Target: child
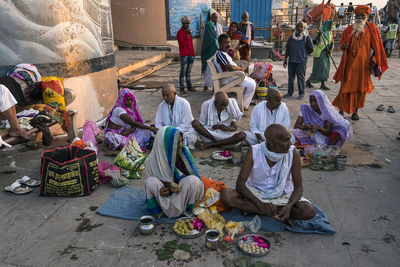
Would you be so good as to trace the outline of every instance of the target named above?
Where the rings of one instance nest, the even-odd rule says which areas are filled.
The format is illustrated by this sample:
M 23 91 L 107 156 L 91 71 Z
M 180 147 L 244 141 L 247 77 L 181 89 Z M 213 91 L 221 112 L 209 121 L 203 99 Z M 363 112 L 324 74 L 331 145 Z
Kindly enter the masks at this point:
M 391 54 L 393 49 L 394 49 L 395 41 L 397 38 L 398 25 L 394 23 L 393 19 L 391 19 L 389 20 L 389 24 L 387 27 L 385 31 L 386 33 L 386 47 L 385 45 L 386 50 L 386 54 L 388 58 L 389 58 Z

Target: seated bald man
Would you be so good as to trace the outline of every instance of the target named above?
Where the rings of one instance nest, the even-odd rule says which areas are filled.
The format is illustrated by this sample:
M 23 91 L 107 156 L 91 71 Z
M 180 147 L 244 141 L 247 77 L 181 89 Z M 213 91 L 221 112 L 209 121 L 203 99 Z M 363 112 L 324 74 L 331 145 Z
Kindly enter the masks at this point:
M 206 101 L 202 105 L 199 120 L 193 120 L 192 125 L 193 127 L 199 135 L 201 140 L 196 142 L 196 148 L 203 150 L 213 147 L 227 145 L 237 144 L 246 138 L 246 134 L 243 132 L 237 132 L 236 120 L 240 120 L 243 114 L 238 107 L 237 101 L 233 98 L 229 98 L 225 92 L 219 90 L 214 97 Z
M 307 199 L 302 197 L 303 192 L 300 161 L 300 157 L 295 147 L 291 145 L 291 134 L 288 128 L 279 124 L 272 124 L 266 129 L 265 133 L 266 143 L 261 143 L 253 146 L 248 152 L 238 178 L 236 185 L 236 190 L 229 189 L 222 191 L 221 198 L 225 204 L 249 213 L 258 214 L 268 216 L 283 222 L 294 219 L 306 220 L 311 219 L 315 216 L 316 210 Z
M 272 88 L 268 90 L 267 100 L 261 102 L 255 106 L 252 112 L 250 122 L 250 131 L 246 131 L 246 140 L 249 145 L 254 145 L 265 141 L 264 137 L 264 133 L 267 127 L 272 124 L 280 124 L 289 128 L 290 128 L 290 120 L 289 111 L 285 103 L 281 103 L 282 97 L 281 93 L 276 89 Z
M 186 146 L 191 149 L 194 149 L 195 142 L 197 141 L 197 135 L 191 125 L 192 120 L 193 122 L 193 117 L 190 104 L 187 100 L 181 97 L 177 96 L 175 87 L 172 83 L 168 83 L 163 86 L 161 91 L 162 93 L 163 101 L 159 105 L 156 115 L 155 122 L 155 127 L 158 129 L 164 126 L 171 126 L 176 128 L 183 133 L 183 141 Z

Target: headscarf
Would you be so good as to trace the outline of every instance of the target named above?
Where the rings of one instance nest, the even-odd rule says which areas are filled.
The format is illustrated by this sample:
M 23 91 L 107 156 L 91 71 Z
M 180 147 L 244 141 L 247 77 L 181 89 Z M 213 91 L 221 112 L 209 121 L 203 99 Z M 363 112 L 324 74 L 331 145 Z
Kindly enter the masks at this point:
M 190 23 L 191 21 L 190 17 L 188 16 L 182 16 L 180 19 L 180 20 L 182 24 L 185 23 Z
M 320 90 L 315 90 L 309 95 L 315 97 L 319 108 L 322 114 L 324 119 L 322 119 L 318 113 L 313 110 L 310 104 L 302 104 L 301 109 L 303 120 L 303 124 L 315 124 L 324 127 L 324 120 L 328 121 L 333 125 L 331 131 L 339 133 L 343 142 L 344 143 L 338 144 L 340 146 L 344 144 L 345 140 L 350 139 L 353 135 L 353 131 L 351 126 L 349 122 L 342 117 L 336 110 L 324 92 Z M 327 138 L 327 144 L 329 139 L 329 135 Z
M 146 165 L 147 175 L 150 177 L 155 177 L 164 182 L 174 182 L 179 183 L 180 180 L 186 176 L 186 174 L 180 175 L 179 171 L 176 166 L 176 160 L 179 137 L 182 133 L 177 129 L 170 126 L 164 126 L 158 130 L 153 146 L 153 148 L 148 158 Z M 200 176 L 195 162 L 190 152 L 187 147 L 183 145 L 180 157 L 184 164 L 186 169 L 190 175 L 194 175 L 200 178 Z
M 357 14 L 365 14 L 369 16 L 371 12 L 371 8 L 367 5 L 359 5 L 354 9 L 354 13 Z
M 326 41 L 327 39 L 328 43 L 330 39 L 330 34 L 332 22 L 331 20 L 328 20 L 323 23 L 322 22 L 321 28 L 321 32 L 323 35 Z
M 106 120 L 105 129 L 106 132 L 108 128 L 108 124 L 111 118 L 113 112 L 115 108 L 120 107 L 122 107 L 134 120 L 138 122 L 143 123 L 143 121 L 140 115 L 136 102 L 136 100 L 130 89 L 126 88 L 124 88 L 120 90 L 118 98 L 114 106 L 107 116 Z M 126 99 L 129 96 L 132 100 L 132 106 L 130 107 L 126 107 L 125 105 Z

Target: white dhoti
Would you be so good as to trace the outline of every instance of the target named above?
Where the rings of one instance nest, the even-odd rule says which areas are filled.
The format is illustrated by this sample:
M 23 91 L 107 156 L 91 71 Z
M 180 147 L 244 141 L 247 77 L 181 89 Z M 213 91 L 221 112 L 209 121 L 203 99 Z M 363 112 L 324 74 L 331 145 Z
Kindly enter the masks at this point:
M 233 136 L 239 132 L 227 132 L 219 130 L 215 130 L 207 129 L 208 132 L 214 137 L 216 141 L 219 141 L 227 139 Z M 206 142 L 206 143 L 214 141 L 200 135 L 200 138 L 202 142 Z
M 0 84 L 0 112 L 3 112 L 9 109 L 18 103 L 10 91 L 6 86 Z
M 255 188 L 248 185 L 246 185 L 247 189 L 256 197 L 261 201 L 264 203 L 271 203 L 277 206 L 286 206 L 288 203 L 290 199 L 290 196 L 285 194 L 278 198 L 268 199 L 264 199 L 261 197 L 261 193 Z M 311 202 L 307 199 L 303 197 L 302 196 L 298 202 L 302 202 L 303 201 L 307 202 L 311 204 Z

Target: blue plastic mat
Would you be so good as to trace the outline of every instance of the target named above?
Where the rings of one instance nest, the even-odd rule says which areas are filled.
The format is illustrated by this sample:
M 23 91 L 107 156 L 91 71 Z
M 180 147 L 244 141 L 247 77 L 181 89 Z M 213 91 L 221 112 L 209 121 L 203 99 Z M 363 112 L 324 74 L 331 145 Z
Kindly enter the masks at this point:
M 125 186 L 116 190 L 110 197 L 97 211 L 101 215 L 125 219 L 138 220 L 141 216 L 149 214 L 146 207 L 145 198 L 146 200 L 144 188 L 133 188 L 129 186 Z M 304 221 L 295 219 L 293 227 L 265 216 L 260 216 L 262 222 L 261 231 L 283 231 L 288 230 L 293 232 L 306 233 L 329 234 L 334 234 L 335 231 L 330 224 L 326 215 L 313 203 L 314 206 L 317 210 L 317 214 L 313 219 Z M 221 214 L 227 221 L 250 221 L 255 216 L 242 217 L 240 211 L 236 209 L 233 209 L 229 211 Z M 176 219 L 163 218 L 155 220 L 160 223 L 173 223 Z

